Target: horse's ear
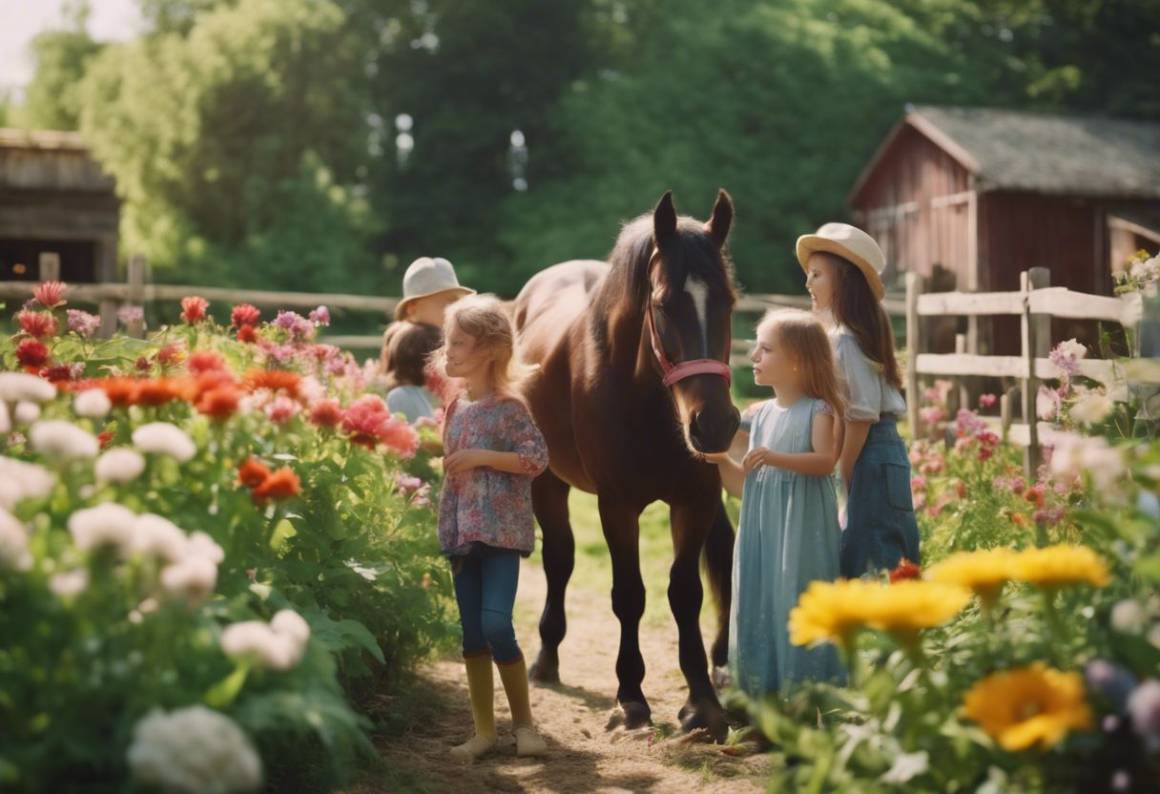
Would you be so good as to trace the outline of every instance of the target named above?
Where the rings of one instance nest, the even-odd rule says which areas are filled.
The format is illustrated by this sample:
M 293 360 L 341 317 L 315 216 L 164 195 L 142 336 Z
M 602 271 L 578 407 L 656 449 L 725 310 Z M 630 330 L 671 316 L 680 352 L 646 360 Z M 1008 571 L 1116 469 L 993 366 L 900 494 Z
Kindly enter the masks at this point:
M 734 217 L 734 209 L 731 197 L 727 191 L 721 188 L 718 193 L 716 201 L 712 211 L 710 220 L 706 224 L 706 231 L 718 248 L 723 247 L 727 239 Z
M 672 190 L 665 193 L 654 210 L 653 217 L 653 225 L 654 243 L 658 249 L 663 247 L 677 236 L 677 216 L 672 197 Z

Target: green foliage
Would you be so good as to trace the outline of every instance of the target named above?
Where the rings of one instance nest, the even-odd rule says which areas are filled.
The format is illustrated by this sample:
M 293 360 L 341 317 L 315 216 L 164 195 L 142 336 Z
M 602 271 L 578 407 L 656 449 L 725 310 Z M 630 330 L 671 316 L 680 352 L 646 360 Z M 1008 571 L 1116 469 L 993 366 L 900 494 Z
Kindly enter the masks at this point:
M 85 73 L 91 61 L 102 50 L 102 45 L 92 39 L 82 27 L 74 30 L 59 30 L 42 32 L 33 39 L 31 47 L 36 66 L 32 81 L 28 84 L 20 116 L 24 126 L 37 129 L 74 130 L 79 127 L 81 111 L 81 87 Z

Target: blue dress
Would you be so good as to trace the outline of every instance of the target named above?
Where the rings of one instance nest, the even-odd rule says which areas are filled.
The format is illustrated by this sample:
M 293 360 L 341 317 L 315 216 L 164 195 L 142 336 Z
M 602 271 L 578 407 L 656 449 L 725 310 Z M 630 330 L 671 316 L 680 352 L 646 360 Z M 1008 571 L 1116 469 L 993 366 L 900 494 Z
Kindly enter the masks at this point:
M 833 476 L 804 475 L 763 465 L 748 474 L 744 484 L 738 532 L 734 552 L 730 630 L 730 660 L 735 684 L 750 696 L 759 697 L 798 680 L 845 680 L 845 672 L 836 648 L 829 644 L 810 649 L 789 644 L 788 617 L 802 591 L 814 580 L 832 581 L 838 576 L 840 536 Z M 782 453 L 807 453 L 813 451 L 811 441 L 812 420 L 819 413 L 831 413 L 830 407 L 820 400 L 802 398 L 786 409 L 773 400 L 763 403 L 752 417 L 749 449 L 763 447 Z

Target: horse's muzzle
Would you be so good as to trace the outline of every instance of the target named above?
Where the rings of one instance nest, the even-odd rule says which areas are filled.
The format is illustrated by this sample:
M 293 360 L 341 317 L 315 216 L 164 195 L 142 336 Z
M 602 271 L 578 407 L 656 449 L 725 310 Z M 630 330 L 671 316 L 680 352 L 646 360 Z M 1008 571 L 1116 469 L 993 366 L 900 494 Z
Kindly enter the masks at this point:
M 698 452 L 711 453 L 725 451 L 729 449 L 740 424 L 740 418 L 738 410 L 731 406 L 727 411 L 715 410 L 700 410 L 692 416 L 689 427 L 689 436 L 693 446 Z

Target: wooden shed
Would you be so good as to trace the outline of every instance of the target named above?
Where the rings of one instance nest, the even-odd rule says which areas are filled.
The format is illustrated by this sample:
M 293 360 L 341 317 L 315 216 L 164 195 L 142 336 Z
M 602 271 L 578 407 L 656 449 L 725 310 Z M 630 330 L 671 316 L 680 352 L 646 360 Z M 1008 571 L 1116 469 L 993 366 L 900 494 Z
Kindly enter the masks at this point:
M 900 289 L 906 271 L 922 274 L 931 290 L 1018 291 L 1020 272 L 1033 267 L 1049 268 L 1052 285 L 1089 293 L 1112 295 L 1112 274 L 1135 249 L 1160 249 L 1160 124 L 1104 118 L 1050 115 L 984 108 L 910 106 L 867 165 L 847 197 L 856 219 L 883 247 L 888 263 L 885 278 L 888 289 Z M 1018 348 L 1018 327 L 1011 318 L 998 318 L 971 328 L 970 349 L 979 352 L 1009 353 Z M 1052 332 L 1092 340 L 1096 330 L 1075 325 Z
M 120 207 L 113 181 L 92 158 L 79 133 L 70 132 L 0 129 L 0 281 L 36 280 L 41 254 L 58 254 L 61 279 L 70 282 L 112 281 L 115 276 Z

